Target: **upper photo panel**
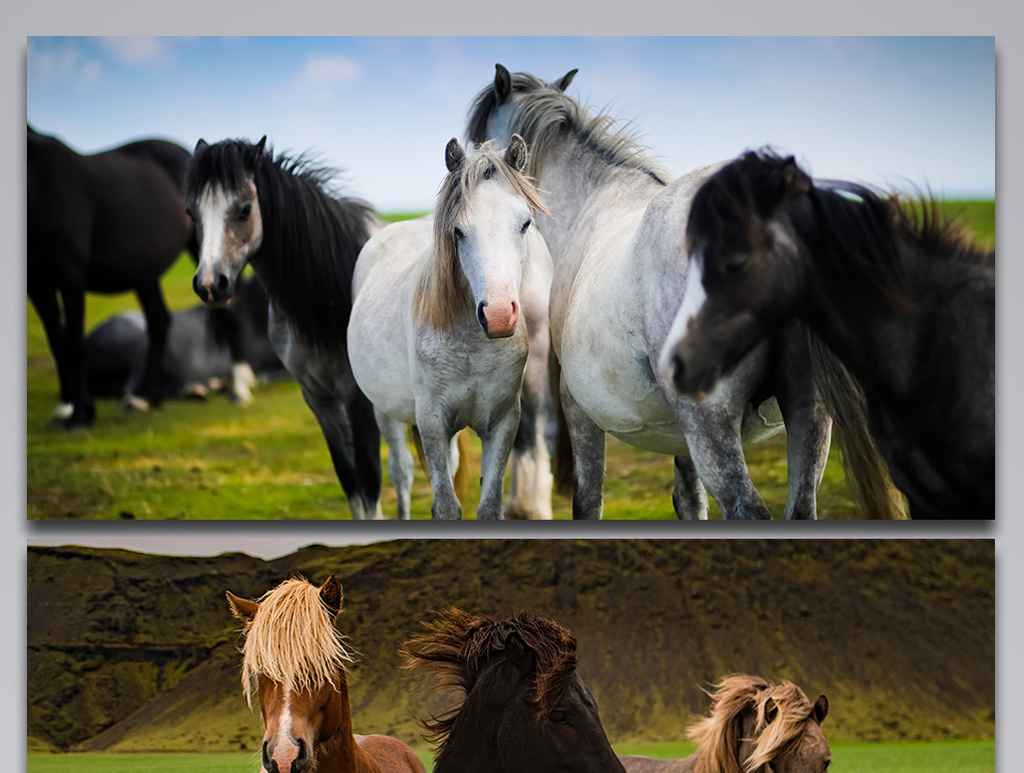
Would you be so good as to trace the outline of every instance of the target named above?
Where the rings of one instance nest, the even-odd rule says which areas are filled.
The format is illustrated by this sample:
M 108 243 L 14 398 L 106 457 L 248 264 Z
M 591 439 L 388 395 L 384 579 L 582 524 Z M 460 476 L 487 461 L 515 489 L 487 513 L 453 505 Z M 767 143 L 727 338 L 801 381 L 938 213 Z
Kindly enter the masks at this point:
M 994 519 L 995 515 L 995 41 L 993 37 L 726 38 L 29 37 L 26 68 L 27 510 L 28 519 Z

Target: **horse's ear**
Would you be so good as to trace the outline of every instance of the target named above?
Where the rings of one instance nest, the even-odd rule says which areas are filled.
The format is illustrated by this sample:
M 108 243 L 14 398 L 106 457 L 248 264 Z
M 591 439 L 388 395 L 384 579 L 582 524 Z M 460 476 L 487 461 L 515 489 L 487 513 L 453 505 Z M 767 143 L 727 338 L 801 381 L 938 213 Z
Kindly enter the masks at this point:
M 343 597 L 341 585 L 336 576 L 332 574 L 320 588 L 320 600 L 332 617 L 335 617 L 341 611 Z
M 578 68 L 574 68 L 568 72 L 560 79 L 552 85 L 560 91 L 563 92 L 567 89 L 578 72 Z
M 508 661 L 523 675 L 527 675 L 533 673 L 536 667 L 534 653 L 523 642 L 517 633 L 512 633 L 508 635 L 505 644 L 505 650 Z
M 233 616 L 239 619 L 247 622 L 252 620 L 255 616 L 259 607 L 259 603 L 239 597 L 229 591 L 225 591 L 226 597 Z
M 504 103 L 511 94 L 512 90 L 512 82 L 510 73 L 504 66 L 499 63 L 495 65 L 496 71 L 493 86 L 494 94 L 499 105 Z
M 813 707 L 812 712 L 813 716 L 820 725 L 828 714 L 828 698 L 823 694 L 818 698 Z
M 194 150 L 193 155 L 197 155 L 202 151 L 209 147 L 208 143 L 204 139 L 200 138 L 197 143 Z
M 801 195 L 810 191 L 812 187 L 812 183 L 810 177 L 799 168 L 794 157 L 792 156 L 785 159 L 783 169 L 783 183 L 788 194 L 793 195 Z
M 527 166 L 527 147 L 525 142 L 521 136 L 517 134 L 513 134 L 506 149 L 504 159 L 507 165 L 511 167 L 520 173 L 525 173 Z
M 465 153 L 463 149 L 456 138 L 452 138 L 448 143 L 445 150 L 445 159 L 446 167 L 449 172 L 454 172 L 460 168 L 465 158 Z
M 263 157 L 268 136 L 264 135 L 255 146 L 248 151 L 245 156 L 246 165 L 251 171 L 255 171 L 258 167 Z
M 768 698 L 765 703 L 764 714 L 766 724 L 770 724 L 777 717 L 779 710 L 774 698 Z

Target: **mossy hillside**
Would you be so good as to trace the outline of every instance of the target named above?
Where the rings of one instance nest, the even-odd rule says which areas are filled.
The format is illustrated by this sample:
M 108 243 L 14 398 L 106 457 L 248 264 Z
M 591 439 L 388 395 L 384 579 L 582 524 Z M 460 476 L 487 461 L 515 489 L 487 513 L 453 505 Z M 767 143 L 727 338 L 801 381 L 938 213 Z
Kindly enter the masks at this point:
M 288 576 L 299 573 L 318 582 L 335 572 L 345 588 L 345 607 L 337 624 L 359 654 L 349 677 L 356 731 L 387 732 L 423 747 L 414 719 L 444 705 L 402 670 L 401 645 L 448 604 L 491 615 L 524 608 L 547 614 L 573 630 L 579 642 L 579 668 L 598 700 L 606 729 L 615 742 L 680 741 L 686 724 L 708 707 L 701 688 L 734 671 L 794 680 L 812 696 L 829 694 L 829 736 L 846 740 L 984 737 L 994 733 L 994 573 L 991 541 L 671 540 L 528 541 L 430 540 L 388 542 L 345 548 L 314 546 L 269 563 L 236 554 L 207 559 L 152 557 L 114 551 L 31 549 L 29 556 L 29 735 L 59 748 L 155 750 L 251 750 L 259 735 L 259 720 L 245 705 L 238 679 L 238 626 L 228 613 L 223 590 L 254 598 Z M 58 667 L 73 675 L 63 682 L 53 676 Z

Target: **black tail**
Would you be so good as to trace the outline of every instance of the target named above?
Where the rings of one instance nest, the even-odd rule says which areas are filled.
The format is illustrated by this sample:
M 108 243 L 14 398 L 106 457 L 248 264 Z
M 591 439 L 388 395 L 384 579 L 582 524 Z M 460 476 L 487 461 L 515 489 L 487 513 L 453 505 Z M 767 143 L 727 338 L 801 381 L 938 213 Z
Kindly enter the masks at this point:
M 892 482 L 888 468 L 869 431 L 865 397 L 859 384 L 823 341 L 812 332 L 808 331 L 813 374 L 815 385 L 833 419 L 847 483 L 855 503 L 864 517 L 871 519 L 905 519 L 909 517 L 904 497 Z

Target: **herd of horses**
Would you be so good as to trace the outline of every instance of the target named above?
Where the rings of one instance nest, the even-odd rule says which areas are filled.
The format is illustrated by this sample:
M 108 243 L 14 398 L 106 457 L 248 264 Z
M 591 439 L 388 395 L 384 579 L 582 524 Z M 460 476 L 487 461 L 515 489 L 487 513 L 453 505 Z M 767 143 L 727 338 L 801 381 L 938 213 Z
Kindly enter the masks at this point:
M 710 713 L 690 727 L 689 735 L 700 744 L 696 753 L 682 760 L 664 760 L 632 755 L 616 755 L 605 734 L 594 697 L 577 670 L 577 641 L 572 632 L 550 619 L 525 611 L 498 618 L 449 608 L 403 645 L 407 668 L 422 673 L 455 704 L 438 715 L 421 718 L 422 731 L 436 743 L 435 772 L 527 770 L 548 773 L 825 773 L 832 757 L 821 727 L 829 706 L 824 694 L 812 703 L 801 689 L 790 682 L 772 683 L 755 676 L 731 675 L 715 686 Z M 262 769 L 268 773 L 425 773 L 425 765 L 408 745 L 389 736 L 354 734 L 345 667 L 351 659 L 334 622 L 342 607 L 342 587 L 333 575 L 319 588 L 300 577 L 285 581 L 254 601 L 226 593 L 232 613 L 244 622 L 242 684 L 250 707 L 255 699 L 263 720 Z
M 993 518 L 995 509 L 994 254 L 979 250 L 954 226 L 940 222 L 934 202 L 905 202 L 850 183 L 813 181 L 794 161 L 763 150 L 672 177 L 605 113 L 593 114 L 566 93 L 576 70 L 551 83 L 497 65 L 494 77 L 471 104 L 467 132 L 470 149 L 449 141 L 434 216 L 385 226 L 367 204 L 332 190 L 333 171 L 243 140 L 199 141 L 193 153 L 152 140 L 82 157 L 29 128 L 28 285 L 56 359 L 68 428 L 88 426 L 94 416 L 82 341 L 83 292 L 136 290 L 145 313 L 150 345 L 130 384 L 148 401 L 160 400 L 159 374 L 167 343 L 168 315 L 159 293 L 158 277 L 184 248 L 197 258 L 193 289 L 230 333 L 241 328 L 235 314 L 223 310 L 237 295 L 248 264 L 270 301 L 265 335 L 320 424 L 353 518 L 381 518 L 380 436 L 385 435 L 400 518 L 408 517 L 413 462 L 405 441 L 405 425 L 416 427 L 431 480 L 434 518 L 463 517 L 451 481 L 460 462 L 456 434 L 468 425 L 482 437 L 482 489 L 477 518 L 505 518 L 501 482 L 512 457 L 514 512 L 549 519 L 553 477 L 571 493 L 574 519 L 602 517 L 606 436 L 674 458 L 672 505 L 679 518 L 707 518 L 709 493 L 729 520 L 772 517 L 749 477 L 742 446 L 786 431 L 788 490 L 785 518 L 816 519 L 816 501 L 835 424 L 849 484 L 864 517 L 916 518 Z M 241 344 L 228 347 L 233 366 L 243 361 Z

